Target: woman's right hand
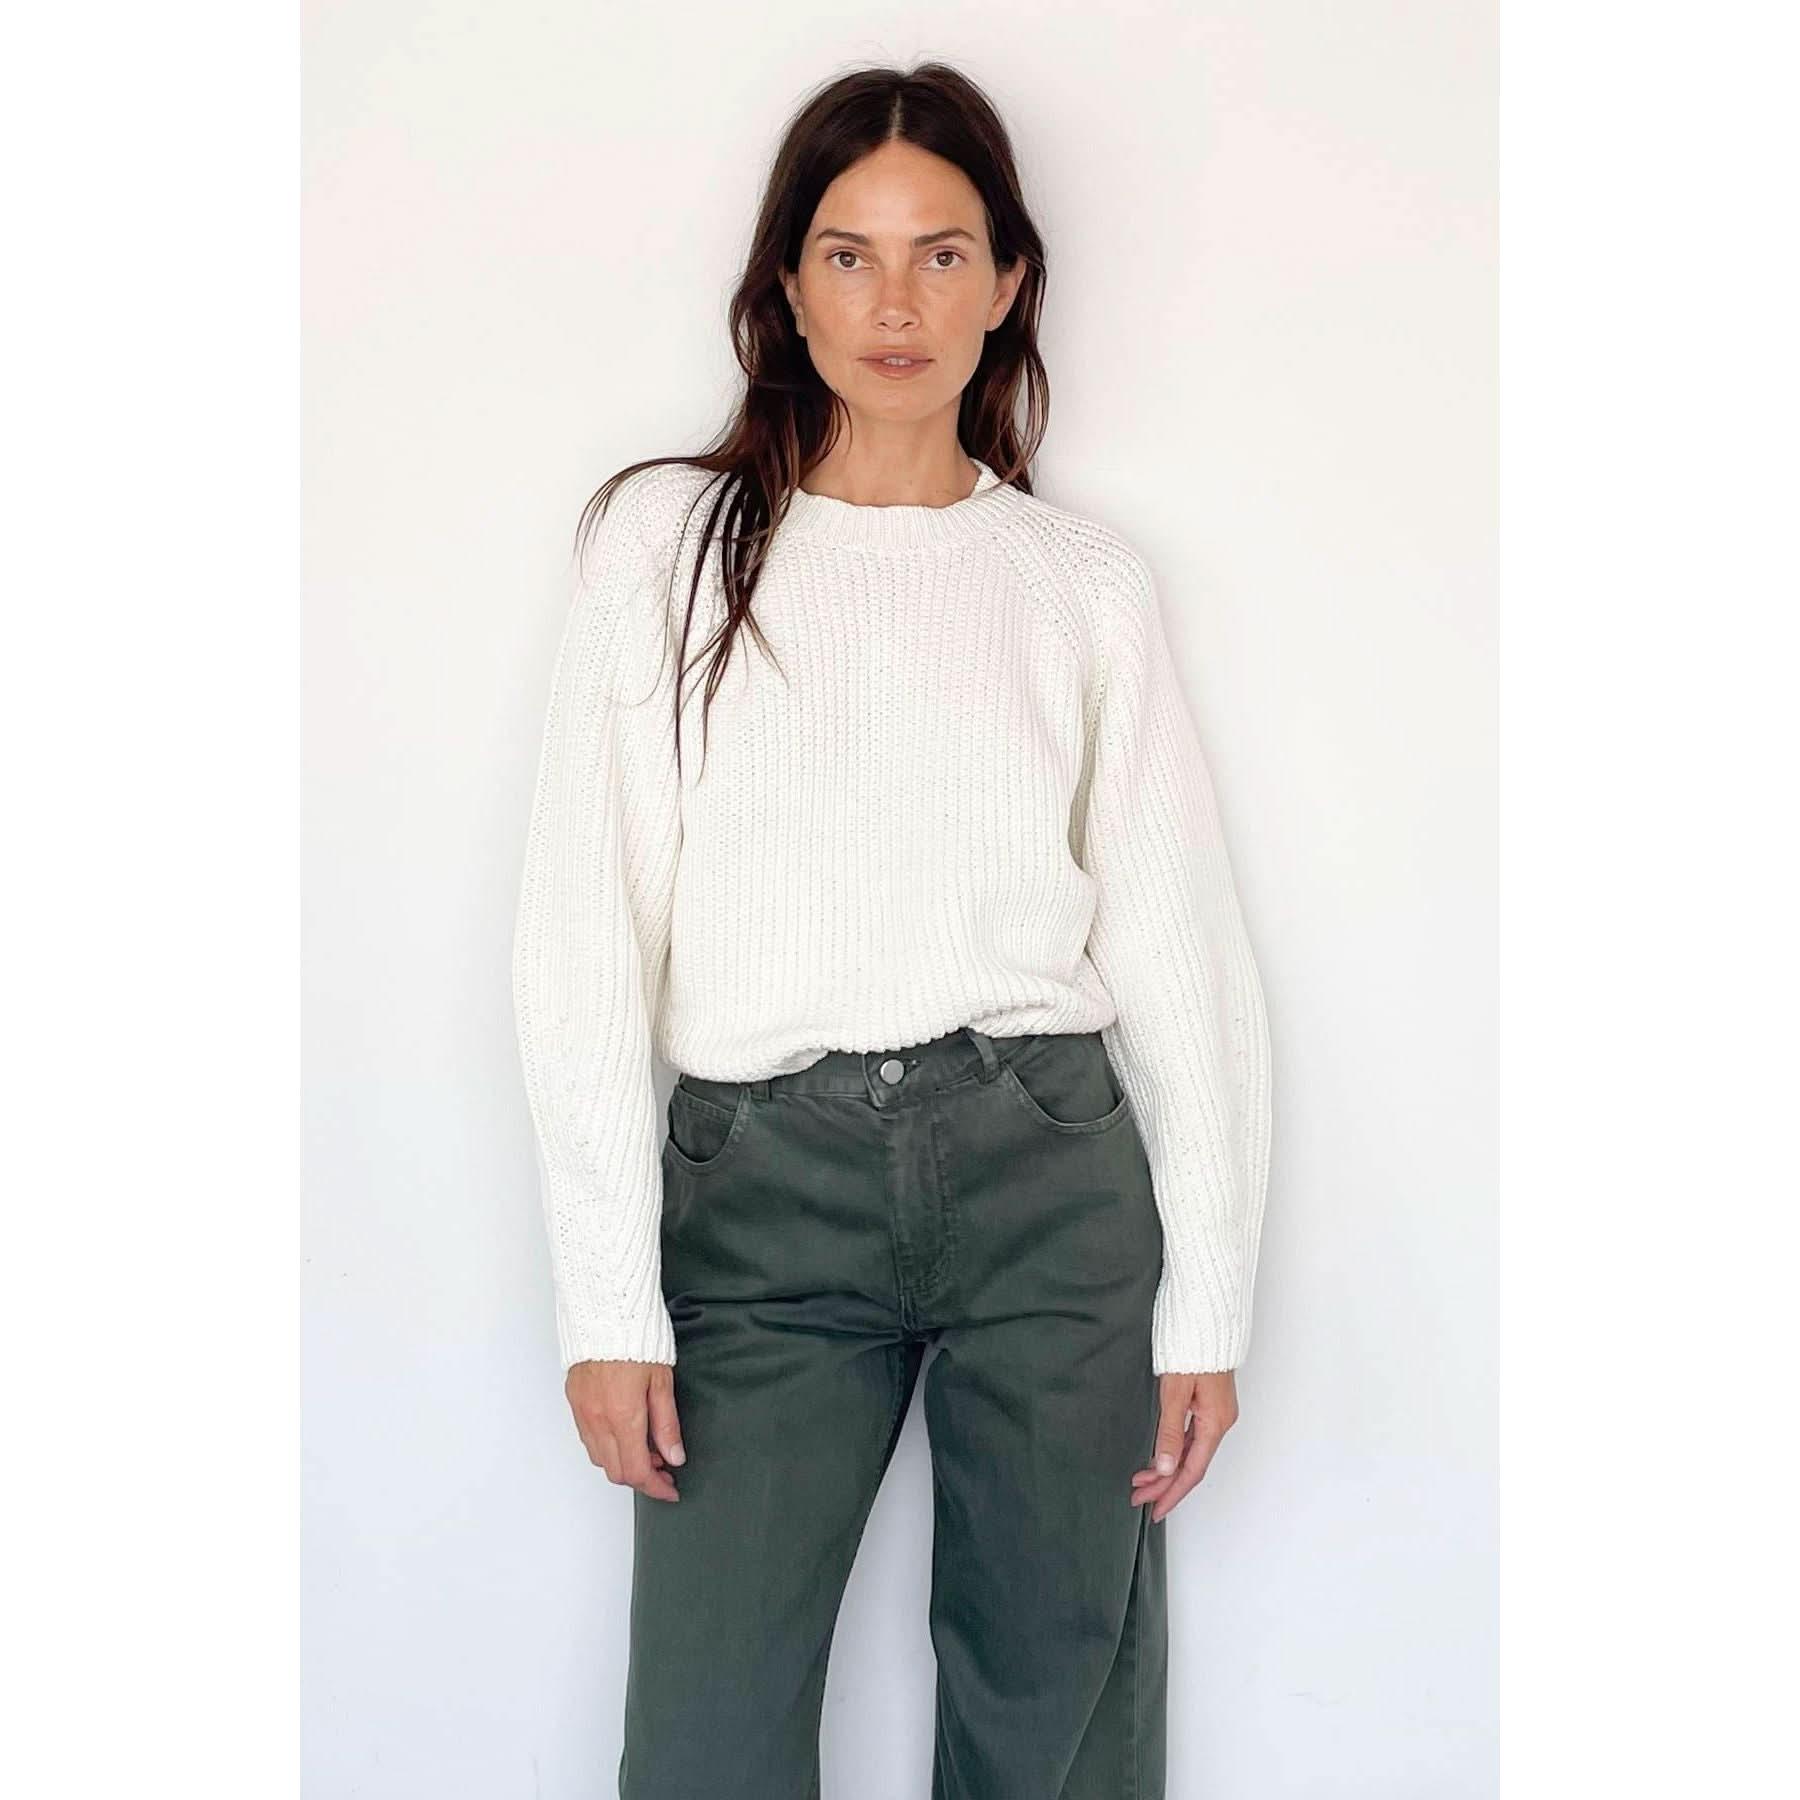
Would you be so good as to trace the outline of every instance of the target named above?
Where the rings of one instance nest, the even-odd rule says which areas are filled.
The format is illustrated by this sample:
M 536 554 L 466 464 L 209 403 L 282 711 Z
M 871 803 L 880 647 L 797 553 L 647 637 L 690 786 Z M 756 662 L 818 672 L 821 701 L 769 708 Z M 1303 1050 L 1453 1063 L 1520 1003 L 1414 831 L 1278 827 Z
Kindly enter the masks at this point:
M 568 1371 L 565 1389 L 578 1430 L 592 1462 L 603 1468 L 610 1482 L 635 1488 L 652 1498 L 677 1502 L 679 1495 L 667 1467 L 685 1462 L 674 1395 L 673 1365 L 625 1360 L 576 1362 Z

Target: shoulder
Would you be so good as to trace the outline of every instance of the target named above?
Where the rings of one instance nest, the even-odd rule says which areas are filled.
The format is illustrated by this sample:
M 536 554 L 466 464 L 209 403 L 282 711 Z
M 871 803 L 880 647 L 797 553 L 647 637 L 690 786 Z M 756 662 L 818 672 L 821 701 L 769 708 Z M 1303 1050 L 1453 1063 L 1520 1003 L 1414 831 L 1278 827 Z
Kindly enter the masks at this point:
M 634 467 L 605 487 L 603 499 L 591 500 L 583 515 L 576 548 L 568 633 L 583 645 L 594 680 L 613 681 L 616 669 L 627 675 L 607 691 L 615 697 L 659 679 L 674 619 L 678 619 L 681 588 L 675 577 L 683 523 L 700 502 L 689 536 L 696 540 L 711 502 L 703 490 L 719 478 L 690 464 L 670 462 Z
M 596 522 L 595 538 L 613 546 L 634 548 L 656 565 L 667 565 L 687 529 L 698 530 L 723 477 L 685 462 L 657 462 L 633 470 L 613 487 Z
M 1055 585 L 1070 612 L 1084 624 L 1090 644 L 1098 649 L 1120 632 L 1136 637 L 1147 627 L 1157 607 L 1155 580 L 1147 559 L 1123 531 L 1094 515 L 1050 503 L 1035 495 L 1015 493 L 1014 516 L 1017 538 L 1027 549 L 1030 561 Z

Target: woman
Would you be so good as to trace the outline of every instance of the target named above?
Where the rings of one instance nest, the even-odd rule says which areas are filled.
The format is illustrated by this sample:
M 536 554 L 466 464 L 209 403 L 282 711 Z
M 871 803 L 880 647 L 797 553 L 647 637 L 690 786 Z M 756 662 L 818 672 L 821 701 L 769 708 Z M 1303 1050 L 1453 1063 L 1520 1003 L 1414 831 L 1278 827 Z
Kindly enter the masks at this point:
M 1147 565 L 1114 531 L 1034 498 L 1027 473 L 1047 398 L 1035 337 L 1046 266 L 999 119 L 966 78 L 935 65 L 854 73 L 817 93 L 792 120 L 771 173 L 732 324 L 747 382 L 737 419 L 713 451 L 628 466 L 590 501 L 538 770 L 513 958 L 520 1047 L 539 1142 L 568 1397 L 589 1456 L 635 1495 L 634 1571 L 620 1792 L 633 1800 L 818 1796 L 818 1728 L 830 1641 L 853 1556 L 922 1367 L 936 1501 L 930 1625 L 938 1663 L 935 1800 L 1114 1800 L 1163 1792 L 1166 1638 L 1163 1518 L 1196 1483 L 1237 1412 L 1232 1371 L 1245 1350 L 1268 1164 L 1269 1057 L 1264 1007 L 1194 726 L 1178 691 Z M 690 642 L 712 650 L 693 738 Z M 659 1118 L 652 1055 L 680 1073 Z

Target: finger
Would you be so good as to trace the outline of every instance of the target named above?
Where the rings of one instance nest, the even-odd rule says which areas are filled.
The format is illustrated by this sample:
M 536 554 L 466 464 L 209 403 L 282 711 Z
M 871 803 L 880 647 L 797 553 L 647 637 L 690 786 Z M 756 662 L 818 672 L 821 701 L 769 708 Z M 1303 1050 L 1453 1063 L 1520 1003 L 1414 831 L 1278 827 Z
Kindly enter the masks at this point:
M 579 1427 L 583 1443 L 591 1462 L 605 1471 L 612 1478 L 616 1479 L 617 1449 L 613 1435 L 602 1423 L 583 1421 Z
M 653 1467 L 650 1460 L 648 1441 L 640 1429 L 626 1432 L 621 1449 L 621 1471 L 625 1484 L 641 1491 L 654 1499 L 677 1500 L 679 1496 L 672 1479 L 666 1470 Z
M 650 1436 L 662 1459 L 679 1467 L 686 1461 L 673 1387 L 672 1370 L 666 1365 L 657 1365 L 658 1371 L 651 1378 L 648 1394 L 648 1408 Z
M 1167 1489 L 1184 1453 L 1191 1419 L 1191 1384 L 1166 1379 L 1160 1388 L 1158 1428 L 1153 1443 L 1151 1465 L 1133 1473 L 1133 1504 L 1142 1504 L 1160 1497 Z
M 1203 1477 L 1219 1440 L 1216 1436 L 1201 1433 L 1197 1430 L 1166 1494 L 1157 1502 L 1152 1514 L 1152 1522 L 1166 1516 Z
M 1190 1415 L 1188 1407 L 1189 1395 L 1187 1390 L 1171 1384 L 1170 1389 L 1163 1395 L 1152 1457 L 1153 1472 L 1162 1476 L 1172 1475 L 1176 1470 L 1184 1453 Z
M 1174 1472 L 1165 1475 L 1152 1468 L 1137 1473 L 1133 1478 L 1132 1497 L 1134 1504 L 1143 1504 L 1160 1498 L 1170 1489 L 1177 1477 Z

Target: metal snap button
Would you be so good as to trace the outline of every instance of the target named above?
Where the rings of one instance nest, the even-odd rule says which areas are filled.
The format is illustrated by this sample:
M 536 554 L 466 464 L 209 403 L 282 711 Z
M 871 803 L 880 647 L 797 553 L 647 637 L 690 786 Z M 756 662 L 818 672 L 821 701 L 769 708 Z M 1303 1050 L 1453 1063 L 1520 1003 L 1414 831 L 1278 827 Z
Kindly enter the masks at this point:
M 905 1072 L 905 1065 L 898 1059 L 890 1058 L 883 1061 L 878 1072 L 883 1079 L 890 1083 L 899 1083 Z

